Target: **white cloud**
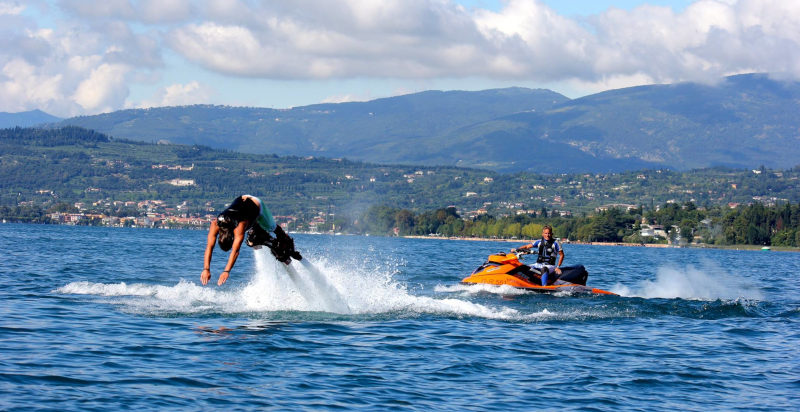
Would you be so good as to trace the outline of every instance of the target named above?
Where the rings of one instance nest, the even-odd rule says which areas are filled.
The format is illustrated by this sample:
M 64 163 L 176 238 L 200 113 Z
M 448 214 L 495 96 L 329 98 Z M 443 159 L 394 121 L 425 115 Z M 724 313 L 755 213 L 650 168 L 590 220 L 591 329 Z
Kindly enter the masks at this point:
M 630 75 L 611 75 L 603 76 L 595 80 L 586 81 L 578 79 L 572 79 L 567 81 L 565 86 L 571 90 L 580 90 L 585 94 L 590 94 L 637 85 L 654 84 L 659 83 L 651 77 L 644 74 L 639 73 Z
M 219 25 L 215 23 L 208 22 L 197 25 L 189 25 L 174 32 L 171 40 L 174 47 L 181 52 L 183 56 L 208 68 L 217 71 L 240 75 L 255 75 L 261 70 L 269 71 L 274 68 L 267 64 L 269 56 L 265 55 L 269 52 L 249 29 L 240 26 L 226 25 Z
M 25 10 L 25 6 L 21 5 L 17 2 L 2 1 L 0 4 L 0 15 L 19 15 Z
M 485 69 L 488 73 L 475 74 L 490 74 L 494 71 L 506 72 L 521 77 L 531 77 L 543 80 L 552 80 L 560 77 L 583 76 L 590 72 L 592 51 L 595 46 L 593 36 L 577 22 L 558 15 L 551 9 L 537 1 L 523 0 L 511 0 L 500 12 L 477 11 L 475 20 L 481 33 L 494 44 L 497 49 L 490 65 Z
M 136 106 L 141 108 L 167 106 L 178 106 L 195 104 L 210 103 L 211 97 L 214 93 L 213 89 L 207 86 L 202 85 L 196 81 L 185 84 L 174 84 L 160 89 L 151 100 L 144 101 Z
M 426 77 L 467 73 L 480 55 L 468 53 L 476 48 L 472 41 L 482 41 L 470 18 L 450 3 L 421 1 L 395 2 L 347 2 L 302 1 L 298 2 L 266 3 L 241 15 L 234 16 L 226 15 L 218 20 L 206 16 L 204 23 L 181 26 L 168 33 L 168 41 L 172 48 L 186 58 L 212 70 L 237 75 L 279 78 L 313 79 L 358 77 Z M 457 55 L 461 59 L 449 60 L 445 57 L 453 57 L 454 51 L 468 52 Z
M 192 6 L 190 0 L 144 0 L 139 3 L 139 12 L 136 14 L 145 21 L 150 23 L 171 22 L 180 22 L 192 17 Z
M 115 65 L 104 63 L 91 71 L 88 77 L 81 81 L 72 97 L 74 101 L 82 107 L 85 111 L 93 113 L 111 111 L 122 106 L 128 94 L 128 89 L 124 80 L 126 75 L 130 71 L 130 67 L 123 65 Z
M 134 18 L 136 14 L 134 8 L 129 0 L 110 0 L 96 1 L 74 0 L 60 0 L 59 4 L 61 8 L 78 16 L 84 18 L 110 18 L 125 19 Z
M 794 78 L 800 77 L 797 66 L 800 61 L 800 39 L 797 28 L 800 23 L 800 3 L 765 0 L 741 0 L 733 3 L 711 0 L 703 0 L 694 3 L 681 13 L 675 13 L 668 8 L 643 6 L 628 12 L 613 10 L 594 17 L 592 21 L 597 31 L 599 64 L 595 68 L 595 73 L 627 75 L 642 73 L 658 81 L 701 80 L 715 79 L 728 74 L 751 71 L 782 73 L 790 72 Z
M 38 73 L 36 67 L 22 59 L 13 59 L 5 64 L 2 69 L 2 77 L 4 81 L 0 82 L 0 93 L 3 97 L 2 110 L 17 112 L 31 109 L 26 103 L 31 103 L 37 107 L 49 107 L 64 98 L 61 94 L 61 83 L 63 76 L 59 74 L 49 75 Z
M 321 103 L 340 103 L 357 102 L 369 101 L 372 97 L 368 97 L 351 94 L 347 94 L 345 95 L 340 95 L 330 96 L 322 100 Z
M 193 8 L 191 0 L 104 0 L 100 2 L 92 2 L 84 0 L 60 0 L 59 4 L 62 9 L 82 19 L 113 20 L 133 21 L 147 23 L 181 22 L 192 18 Z
M 215 93 L 199 83 L 167 86 L 146 102 L 128 102 L 129 88 L 151 83 L 173 67 L 165 67 L 164 54 L 175 53 L 181 64 L 195 66 L 222 78 L 229 76 L 271 80 L 400 79 L 412 84 L 432 79 L 486 79 L 525 83 L 567 84 L 593 91 L 603 87 L 691 80 L 710 81 L 729 74 L 757 71 L 795 80 L 800 76 L 800 1 L 772 0 L 699 0 L 679 12 L 667 7 L 644 5 L 631 10 L 611 9 L 587 18 L 566 18 L 537 0 L 508 0 L 496 11 L 462 7 L 450 0 L 340 0 L 253 1 L 235 0 L 107 0 L 99 3 L 74 0 L 19 2 L 0 1 L 0 87 L 4 93 L 0 110 L 26 110 L 40 107 L 62 117 L 144 104 L 205 102 Z M 31 15 L 49 13 L 43 28 Z
M 749 0 L 732 1 L 700 0 L 678 13 L 669 8 L 644 5 L 629 11 L 612 9 L 580 22 L 560 15 L 537 0 L 509 0 L 500 11 L 467 10 L 451 2 L 430 0 L 380 2 L 352 1 L 336 2 L 306 0 L 287 3 L 248 3 L 246 13 L 238 14 L 226 7 L 219 18 L 210 14 L 201 15 L 202 23 L 178 26 L 168 34 L 170 47 L 189 60 L 220 73 L 259 77 L 306 79 L 366 77 L 417 78 L 482 76 L 524 80 L 593 82 L 608 78 L 648 78 L 660 81 L 707 79 L 749 70 L 797 73 L 800 57 L 800 2 Z M 214 3 L 217 12 L 222 4 Z
M 24 111 L 38 108 L 59 116 L 70 116 L 80 114 L 90 114 L 121 108 L 129 92 L 131 80 L 141 76 L 141 72 L 163 67 L 160 45 L 153 31 L 134 32 L 126 22 L 115 20 L 77 20 L 63 19 L 47 27 L 38 27 L 35 20 L 26 15 L 0 16 L 0 67 L 4 68 L 0 74 L 0 90 L 3 94 L 0 104 L 0 111 Z M 33 9 L 30 14 L 50 12 L 50 5 L 34 3 L 27 4 Z M 95 15 L 107 15 L 112 10 L 98 3 Z M 85 2 L 75 2 L 81 5 L 89 4 Z

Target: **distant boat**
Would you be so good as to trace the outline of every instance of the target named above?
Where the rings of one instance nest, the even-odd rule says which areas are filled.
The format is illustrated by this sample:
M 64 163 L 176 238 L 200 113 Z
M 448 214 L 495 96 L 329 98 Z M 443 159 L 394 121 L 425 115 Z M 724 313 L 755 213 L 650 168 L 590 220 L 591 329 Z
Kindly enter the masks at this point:
M 760 249 L 763 251 L 769 251 L 772 249 L 768 246 L 765 246 Z

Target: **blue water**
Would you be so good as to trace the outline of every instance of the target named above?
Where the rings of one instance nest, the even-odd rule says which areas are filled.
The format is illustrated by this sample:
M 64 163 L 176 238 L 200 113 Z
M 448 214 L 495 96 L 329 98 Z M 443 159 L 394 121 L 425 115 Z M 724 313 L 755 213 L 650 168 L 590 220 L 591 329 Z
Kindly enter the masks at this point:
M 218 409 L 403 410 L 798 410 L 800 406 L 800 253 L 638 248 L 566 245 L 567 262 L 587 265 L 590 285 L 616 292 L 623 296 L 540 295 L 507 288 L 459 285 L 459 281 L 491 253 L 515 247 L 515 243 L 295 235 L 297 246 L 312 265 L 293 264 L 290 273 L 263 251 L 244 249 L 228 283 L 218 288 L 215 282 L 227 255 L 216 249 L 211 287 L 198 284 L 206 235 L 203 231 L 159 230 L 4 224 L 0 226 L 0 300 L 0 409 L 110 410 L 117 409 L 214 410 Z

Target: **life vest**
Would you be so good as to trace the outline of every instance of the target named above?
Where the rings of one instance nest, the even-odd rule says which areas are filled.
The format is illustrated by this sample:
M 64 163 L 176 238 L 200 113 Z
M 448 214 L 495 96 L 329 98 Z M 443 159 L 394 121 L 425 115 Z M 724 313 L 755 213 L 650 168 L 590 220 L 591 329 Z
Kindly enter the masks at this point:
M 537 259 L 537 263 L 540 263 L 550 265 L 556 265 L 556 255 L 555 240 L 545 241 L 543 238 L 539 243 L 538 255 Z

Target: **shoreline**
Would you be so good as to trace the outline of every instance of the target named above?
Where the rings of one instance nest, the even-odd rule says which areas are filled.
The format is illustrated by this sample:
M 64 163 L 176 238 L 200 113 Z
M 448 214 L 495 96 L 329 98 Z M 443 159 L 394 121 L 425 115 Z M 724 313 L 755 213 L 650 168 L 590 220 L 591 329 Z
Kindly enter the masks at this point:
M 472 241 L 501 242 L 526 244 L 534 242 L 537 239 L 517 239 L 495 238 L 479 238 L 432 236 L 407 235 L 398 237 L 413 239 L 430 239 L 449 240 Z M 593 242 L 571 241 L 560 241 L 562 245 L 575 244 L 589 245 L 612 246 L 635 247 L 675 248 L 679 248 L 683 246 L 676 246 L 665 244 L 633 244 L 618 242 Z
M 763 250 L 761 245 L 720 245 L 698 244 L 677 245 L 661 244 L 637 244 L 618 242 L 601 242 L 561 241 L 563 245 L 577 244 L 582 245 L 656 248 L 688 248 L 730 250 L 761 251 L 784 252 L 800 252 L 800 247 L 782 246 L 769 246 L 769 250 Z M 130 226 L 83 225 L 56 223 L 32 222 L 6 222 L 0 224 L 27 224 L 82 227 L 98 227 L 157 230 L 205 230 L 205 226 L 182 226 L 164 227 Z M 405 236 L 379 236 L 383 237 L 395 237 L 411 239 L 426 239 L 468 241 L 501 242 L 526 244 L 531 243 L 537 239 L 480 238 L 468 237 L 427 236 L 415 235 L 407 235 Z M 289 231 L 290 234 L 345 236 L 366 236 L 341 233 L 306 232 L 301 231 Z
M 618 242 L 593 242 L 571 241 L 565 242 L 561 241 L 562 245 L 568 245 L 573 244 L 582 245 L 605 246 L 632 247 L 661 248 L 672 248 L 676 249 L 685 248 L 732 250 L 763 251 L 782 252 L 800 252 L 800 247 L 780 246 L 770 246 L 768 250 L 762 250 L 763 246 L 755 245 L 720 245 L 698 244 L 677 245 L 661 244 L 638 244 Z M 526 244 L 534 241 L 537 239 L 516 239 L 494 238 L 476 238 L 456 237 L 407 235 L 398 237 L 413 239 L 433 239 L 444 240 L 467 241 L 501 242 Z

